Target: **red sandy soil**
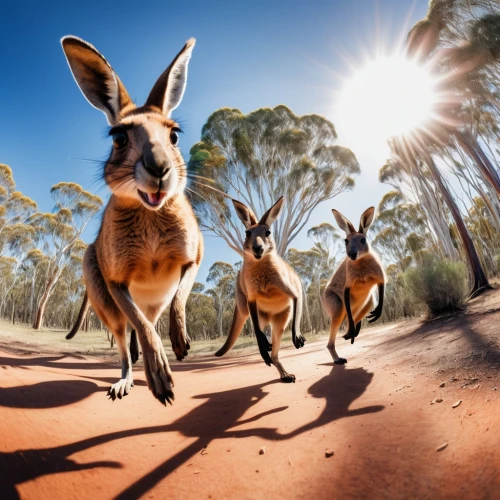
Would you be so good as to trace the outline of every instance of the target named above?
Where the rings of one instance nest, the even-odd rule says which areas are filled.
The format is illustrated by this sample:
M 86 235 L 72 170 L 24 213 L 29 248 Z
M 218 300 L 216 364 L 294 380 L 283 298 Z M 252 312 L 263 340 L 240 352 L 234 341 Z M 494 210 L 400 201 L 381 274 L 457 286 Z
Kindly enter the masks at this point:
M 286 369 L 297 376 L 296 384 L 280 384 L 276 370 L 265 366 L 255 348 L 250 355 L 174 363 L 175 404 L 164 409 L 147 390 L 141 366 L 134 368 L 136 385 L 129 396 L 113 402 L 106 398 L 107 389 L 120 375 L 119 365 L 65 355 L 28 355 L 3 348 L 0 357 L 0 498 L 49 499 L 153 498 L 186 499 L 259 498 L 348 499 L 361 498 L 500 499 L 500 349 L 499 345 L 500 293 L 496 290 L 475 300 L 465 315 L 426 323 L 410 322 L 363 330 L 353 346 L 340 338 L 337 351 L 349 361 L 345 367 L 333 365 L 323 340 L 309 342 L 304 349 L 284 348 L 281 357 Z M 458 399 L 463 401 L 457 408 L 451 407 Z M 436 451 L 445 442 L 446 449 Z M 444 401 L 430 404 L 436 398 Z

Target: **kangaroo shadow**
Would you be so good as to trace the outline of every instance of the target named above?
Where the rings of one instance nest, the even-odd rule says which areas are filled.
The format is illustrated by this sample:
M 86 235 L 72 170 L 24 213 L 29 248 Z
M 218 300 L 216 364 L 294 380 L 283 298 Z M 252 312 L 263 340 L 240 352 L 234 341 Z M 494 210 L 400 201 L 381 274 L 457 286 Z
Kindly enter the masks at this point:
M 276 407 L 248 418 L 242 419 L 246 412 L 265 398 L 269 393 L 263 390 L 267 386 L 281 382 L 277 380 L 245 387 L 195 396 L 204 402 L 170 424 L 132 429 L 104 434 L 61 446 L 45 449 L 19 450 L 9 453 L 0 453 L 0 486 L 3 498 L 19 498 L 16 486 L 41 476 L 54 473 L 75 471 L 99 467 L 112 468 L 122 467 L 121 463 L 106 461 L 91 462 L 84 464 L 74 462 L 70 456 L 81 451 L 116 440 L 136 436 L 175 431 L 187 437 L 197 438 L 196 440 L 126 488 L 116 498 L 121 499 L 138 498 L 145 494 L 166 477 L 216 439 L 235 438 L 255 436 L 268 440 L 280 440 L 289 439 L 308 430 L 321 426 L 336 419 L 382 410 L 383 406 L 374 406 L 356 410 L 349 410 L 349 405 L 365 391 L 374 376 L 361 368 L 350 370 L 334 368 L 332 372 L 311 386 L 309 392 L 312 396 L 326 400 L 326 407 L 317 419 L 287 434 L 280 434 L 276 428 L 256 426 L 246 429 L 237 429 L 242 425 L 256 422 L 268 415 L 286 411 L 288 406 Z
M 116 498 L 122 500 L 141 497 L 177 468 L 203 449 L 214 439 L 235 438 L 255 436 L 268 440 L 286 440 L 341 418 L 378 412 L 385 408 L 381 405 L 349 410 L 350 405 L 363 394 L 373 378 L 373 374 L 362 368 L 350 369 L 335 366 L 330 373 L 311 386 L 308 391 L 313 397 L 326 400 L 326 407 L 318 418 L 287 434 L 278 433 L 276 428 L 256 427 L 246 430 L 237 430 L 235 427 L 255 421 L 267 415 L 286 410 L 286 406 L 273 409 L 244 420 L 238 420 L 252 405 L 260 401 L 267 394 L 261 389 L 267 385 L 281 382 L 275 381 L 239 389 L 234 389 L 220 393 L 201 395 L 195 397 L 207 401 L 169 426 L 169 430 L 177 430 L 186 436 L 199 437 L 196 441 L 125 489 Z
M 99 391 L 106 390 L 98 387 L 95 383 L 89 381 L 71 380 L 64 380 L 62 381 L 49 381 L 37 383 L 37 384 L 4 388 L 0 388 L 0 406 L 12 408 L 31 409 L 43 409 L 54 408 L 74 404 L 88 397 L 92 394 Z
M 86 358 L 80 358 L 71 354 L 64 354 L 60 355 L 37 357 L 23 358 L 17 357 L 13 358 L 0 356 L 0 367 L 5 367 L 28 368 L 32 366 L 48 368 L 69 369 L 69 370 L 78 369 L 83 369 L 90 370 L 101 369 L 113 366 L 119 366 L 119 363 L 112 364 L 104 362 L 80 362 L 62 361 L 68 358 L 79 359 L 83 360 Z
M 280 434 L 279 439 L 288 439 L 313 429 L 342 418 L 357 416 L 382 411 L 385 407 L 382 405 L 376 405 L 355 409 L 350 409 L 351 404 L 363 394 L 372 380 L 374 375 L 363 368 L 348 369 L 343 365 L 336 365 L 330 364 L 332 368 L 331 372 L 316 382 L 308 389 L 308 393 L 315 398 L 324 399 L 326 403 L 325 408 L 317 419 L 306 424 L 286 434 Z

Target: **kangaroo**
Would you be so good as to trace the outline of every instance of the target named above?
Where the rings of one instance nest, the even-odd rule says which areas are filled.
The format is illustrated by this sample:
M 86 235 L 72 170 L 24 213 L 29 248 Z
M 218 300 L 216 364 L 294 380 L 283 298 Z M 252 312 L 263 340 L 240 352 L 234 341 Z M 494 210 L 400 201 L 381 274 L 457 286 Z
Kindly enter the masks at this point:
M 185 324 L 185 305 L 203 254 L 202 237 L 192 209 L 184 193 L 186 182 L 185 163 L 178 148 L 180 126 L 170 118 L 171 113 L 180 103 L 185 89 L 188 65 L 195 42 L 190 39 L 155 84 L 144 106 L 136 107 L 120 80 L 104 57 L 90 44 L 76 37 L 66 36 L 60 42 L 77 85 L 91 105 L 104 112 L 111 127 L 109 131 L 113 144 L 109 159 L 105 162 L 103 176 L 111 191 L 111 196 L 105 209 L 97 238 L 86 250 L 83 261 L 83 271 L 86 291 L 77 322 L 67 338 L 75 336 L 90 305 L 115 337 L 122 364 L 121 379 L 110 387 L 108 394 L 112 400 L 126 396 L 133 386 L 131 358 L 126 345 L 126 327 L 129 322 L 136 331 L 144 357 L 144 368 L 149 389 L 164 406 L 174 400 L 172 375 L 161 340 L 154 326 L 162 312 L 170 304 L 170 337 L 177 360 L 183 360 L 190 346 Z
M 338 356 L 335 347 L 335 341 L 338 330 L 346 315 L 348 319 L 348 332 L 343 339 L 354 341 L 360 331 L 362 319 L 366 316 L 371 324 L 380 318 L 383 309 L 384 291 L 386 277 L 378 255 L 371 248 L 366 237 L 367 231 L 373 220 L 375 208 L 370 206 L 361 216 L 359 229 L 357 232 L 352 223 L 339 212 L 333 209 L 332 211 L 338 225 L 346 234 L 345 242 L 347 255 L 333 275 L 325 289 L 322 298 L 324 310 L 331 318 L 329 341 L 327 347 L 331 354 L 335 364 L 345 364 L 347 360 Z M 378 286 L 379 301 L 377 307 L 368 314 L 374 306 L 372 292 L 374 285 Z
M 251 209 L 237 200 L 232 200 L 236 213 L 245 226 L 244 257 L 243 264 L 236 280 L 236 304 L 231 329 L 225 344 L 214 354 L 219 357 L 229 351 L 236 341 L 248 317 L 251 317 L 261 356 L 268 366 L 275 365 L 283 383 L 295 383 L 295 375 L 287 373 L 279 360 L 278 353 L 283 333 L 291 317 L 292 321 L 292 340 L 297 349 L 302 348 L 306 340 L 300 333 L 300 323 L 302 311 L 302 287 L 300 279 L 293 269 L 277 254 L 274 240 L 271 231 L 271 225 L 279 216 L 283 206 L 284 199 L 282 196 L 262 217 L 259 222 Z M 270 344 L 262 330 L 270 324 L 272 328 L 272 344 Z

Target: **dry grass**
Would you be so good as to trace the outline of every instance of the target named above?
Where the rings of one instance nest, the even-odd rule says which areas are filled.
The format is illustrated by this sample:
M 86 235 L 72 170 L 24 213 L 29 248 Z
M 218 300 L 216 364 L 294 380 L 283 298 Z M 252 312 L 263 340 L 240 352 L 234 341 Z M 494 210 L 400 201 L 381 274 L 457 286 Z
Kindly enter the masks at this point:
M 112 347 L 107 339 L 106 332 L 97 330 L 86 332 L 80 331 L 72 340 L 65 340 L 66 330 L 43 329 L 37 332 L 27 325 L 13 325 L 5 321 L 0 321 L 0 348 L 17 353 L 21 352 L 35 354 L 68 354 L 87 357 L 97 357 L 109 360 L 118 360 L 118 354 L 116 346 Z M 192 341 L 189 353 L 189 360 L 212 355 L 221 347 L 225 339 L 215 339 L 204 341 Z M 257 351 L 257 345 L 253 336 L 249 337 L 240 336 L 231 352 L 236 355 L 250 349 Z M 175 359 L 169 339 L 164 339 L 163 343 L 169 360 Z M 282 342 L 283 346 L 291 345 L 291 333 L 287 332 L 284 336 Z M 314 336 L 316 340 L 320 336 Z

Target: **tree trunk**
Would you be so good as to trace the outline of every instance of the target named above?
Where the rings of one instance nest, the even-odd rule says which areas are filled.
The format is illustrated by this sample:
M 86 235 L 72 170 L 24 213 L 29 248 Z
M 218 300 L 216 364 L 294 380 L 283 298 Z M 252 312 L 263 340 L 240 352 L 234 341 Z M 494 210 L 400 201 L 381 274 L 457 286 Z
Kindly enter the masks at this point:
M 305 287 L 302 286 L 303 301 L 305 314 L 303 319 L 306 319 L 309 326 L 305 328 L 304 327 L 304 331 L 308 332 L 313 330 L 312 325 L 309 308 L 308 299 L 306 292 Z
M 46 288 L 41 298 L 39 306 L 37 312 L 35 322 L 33 326 L 34 329 L 38 330 L 42 327 L 43 317 L 45 310 L 46 305 L 57 280 L 57 273 L 54 273 L 47 284 Z
M 221 339 L 224 335 L 223 328 L 223 306 L 222 301 L 223 300 L 219 299 L 219 316 L 218 320 L 219 326 L 219 336 Z
M 475 297 L 487 289 L 491 288 L 485 273 L 481 265 L 480 260 L 473 242 L 465 225 L 458 207 L 448 190 L 434 161 L 430 155 L 425 152 L 424 158 L 427 165 L 440 192 L 444 199 L 456 225 L 465 250 L 470 269 L 472 273 L 474 281 L 469 297 Z
M 496 170 L 482 150 L 477 142 L 474 138 L 457 131 L 455 135 L 460 146 L 465 150 L 467 154 L 473 161 L 482 174 L 484 179 L 488 182 L 498 195 L 500 196 L 500 178 Z

